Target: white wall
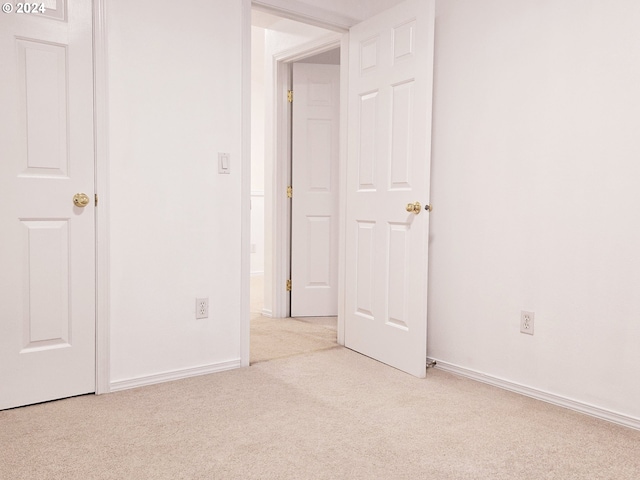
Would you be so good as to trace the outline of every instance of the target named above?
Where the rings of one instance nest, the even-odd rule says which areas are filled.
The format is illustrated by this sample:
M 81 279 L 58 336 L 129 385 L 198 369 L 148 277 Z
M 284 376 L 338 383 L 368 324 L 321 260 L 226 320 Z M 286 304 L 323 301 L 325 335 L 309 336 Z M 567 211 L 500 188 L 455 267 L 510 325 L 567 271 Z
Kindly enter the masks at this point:
M 238 208 L 241 202 L 241 2 L 191 0 L 177 4 L 164 0 L 111 0 L 108 5 L 111 214 L 111 381 L 118 382 L 197 367 L 214 367 L 222 362 L 239 362 L 240 352 L 241 215 Z M 195 320 L 195 297 L 210 299 L 210 319 Z M 217 174 L 217 152 L 231 153 L 231 175 Z
M 635 0 L 599 1 L 568 0 L 439 0 L 437 4 L 432 176 L 429 308 L 429 356 L 449 363 L 640 419 L 640 320 L 640 224 L 638 220 L 640 165 L 640 136 L 637 131 L 640 102 L 640 4 Z M 535 336 L 519 333 L 520 310 L 535 311 Z
M 265 140 L 265 35 L 265 29 L 258 27 L 252 27 L 252 34 L 251 79 L 252 83 L 251 98 L 251 113 L 252 117 L 251 144 L 251 187 L 252 191 L 257 191 L 264 190 L 264 162 L 265 154 L 264 150 Z
M 263 275 L 265 254 L 264 245 L 264 198 L 265 178 L 264 173 L 265 149 L 265 29 L 260 27 L 252 26 L 251 63 L 251 188 L 252 192 L 251 199 L 251 275 Z
M 295 63 L 325 64 L 332 65 L 340 65 L 340 61 L 341 57 L 340 48 L 336 48 L 310 57 L 305 58 Z

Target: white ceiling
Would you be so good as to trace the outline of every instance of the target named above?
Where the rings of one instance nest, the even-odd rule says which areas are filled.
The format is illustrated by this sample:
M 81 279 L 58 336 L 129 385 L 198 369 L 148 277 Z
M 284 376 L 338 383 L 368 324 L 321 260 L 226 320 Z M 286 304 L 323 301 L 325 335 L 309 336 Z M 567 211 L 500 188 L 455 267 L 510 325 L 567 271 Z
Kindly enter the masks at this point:
M 303 3 L 320 7 L 331 12 L 355 19 L 359 22 L 377 14 L 403 1 L 403 0 L 313 0 L 297 0 Z
M 287 5 L 286 10 L 292 11 L 296 10 L 296 5 L 319 12 L 325 12 L 328 16 L 347 20 L 348 24 L 352 25 L 377 14 L 403 1 L 404 0 L 286 0 L 260 0 L 259 4 L 276 7 Z M 268 28 L 281 19 L 268 13 L 254 9 L 252 16 L 252 25 L 264 28 Z

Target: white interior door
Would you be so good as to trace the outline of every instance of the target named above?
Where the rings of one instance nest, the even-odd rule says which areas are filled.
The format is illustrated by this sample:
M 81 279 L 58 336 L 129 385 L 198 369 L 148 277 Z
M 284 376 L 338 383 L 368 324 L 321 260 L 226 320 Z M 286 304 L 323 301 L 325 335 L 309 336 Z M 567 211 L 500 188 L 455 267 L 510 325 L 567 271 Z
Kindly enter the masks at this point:
M 17 4 L 13 1 L 14 13 L 0 13 L 0 191 L 0 409 L 23 405 L 95 391 L 95 272 L 92 23 L 91 3 L 84 0 L 50 0 L 44 2 L 46 12 L 16 13 Z M 85 193 L 90 201 L 85 207 L 74 206 L 73 199 L 75 193 Z
M 293 88 L 294 92 L 292 130 L 292 182 L 293 190 L 292 207 L 291 316 L 337 316 L 338 250 L 338 172 L 339 138 L 339 66 L 295 63 L 293 67 Z
M 434 0 L 409 0 L 352 28 L 350 32 L 349 68 L 346 250 L 345 346 L 419 377 L 426 374 L 427 276 L 429 214 L 423 210 L 418 214 L 407 212 L 408 203 L 429 204 L 430 158 L 434 32 Z

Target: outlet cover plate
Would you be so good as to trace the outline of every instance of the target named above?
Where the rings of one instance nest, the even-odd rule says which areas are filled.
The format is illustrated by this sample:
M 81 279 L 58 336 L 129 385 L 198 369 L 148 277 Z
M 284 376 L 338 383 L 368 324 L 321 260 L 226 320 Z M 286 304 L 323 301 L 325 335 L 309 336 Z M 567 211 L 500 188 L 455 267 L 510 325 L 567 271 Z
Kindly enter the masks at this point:
M 525 311 L 521 311 L 520 328 L 520 332 L 525 334 L 534 335 L 534 312 Z
M 206 298 L 196 298 L 196 319 L 201 319 L 208 318 L 208 297 Z

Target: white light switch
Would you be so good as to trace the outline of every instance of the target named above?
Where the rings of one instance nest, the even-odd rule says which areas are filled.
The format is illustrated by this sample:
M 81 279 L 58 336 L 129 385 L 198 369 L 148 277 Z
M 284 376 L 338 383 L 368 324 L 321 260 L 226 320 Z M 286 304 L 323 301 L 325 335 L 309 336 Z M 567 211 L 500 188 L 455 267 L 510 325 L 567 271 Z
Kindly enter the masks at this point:
M 230 172 L 230 154 L 228 153 L 223 153 L 219 152 L 218 155 L 219 170 L 219 174 L 229 174 Z

